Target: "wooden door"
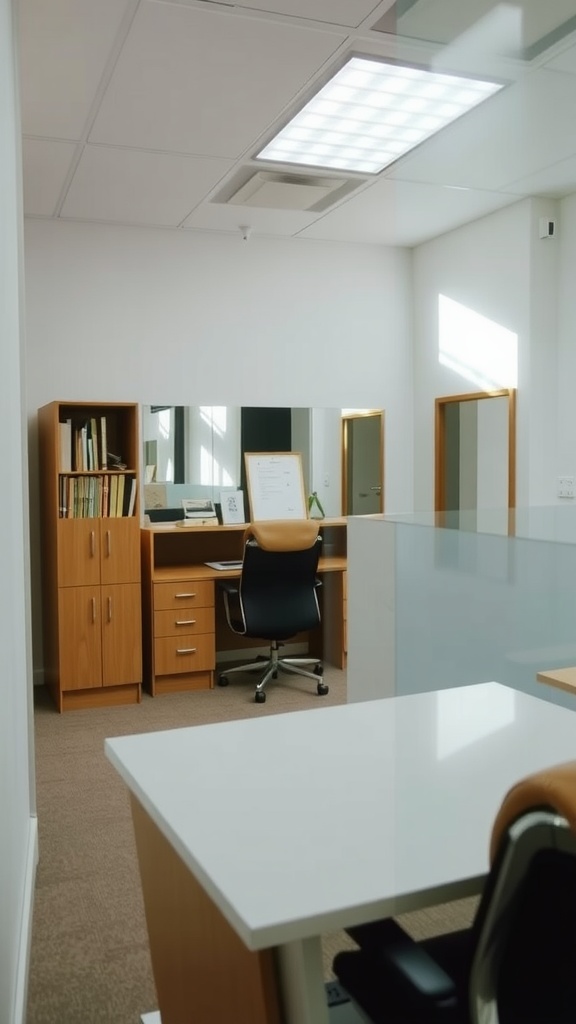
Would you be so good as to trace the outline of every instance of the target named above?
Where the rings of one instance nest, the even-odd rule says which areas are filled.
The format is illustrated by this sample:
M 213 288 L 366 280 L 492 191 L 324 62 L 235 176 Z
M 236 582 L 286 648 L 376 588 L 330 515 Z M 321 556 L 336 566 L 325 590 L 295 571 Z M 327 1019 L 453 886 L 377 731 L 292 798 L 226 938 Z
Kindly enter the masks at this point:
M 120 685 L 130 683 L 141 683 L 142 677 L 141 621 L 140 586 L 138 583 L 102 586 L 102 656 L 103 666 L 102 677 L 104 686 Z
M 66 587 L 60 589 L 58 594 L 59 612 L 60 688 L 64 690 L 75 690 L 102 686 L 101 623 L 100 587 Z
M 100 576 L 102 584 L 117 584 L 138 582 L 140 578 L 140 561 L 139 528 L 138 523 L 134 517 L 123 517 L 115 518 L 111 517 L 100 520 Z
M 58 519 L 57 549 L 58 553 L 58 586 L 65 587 L 97 585 L 100 581 L 100 541 L 99 520 L 91 518 Z

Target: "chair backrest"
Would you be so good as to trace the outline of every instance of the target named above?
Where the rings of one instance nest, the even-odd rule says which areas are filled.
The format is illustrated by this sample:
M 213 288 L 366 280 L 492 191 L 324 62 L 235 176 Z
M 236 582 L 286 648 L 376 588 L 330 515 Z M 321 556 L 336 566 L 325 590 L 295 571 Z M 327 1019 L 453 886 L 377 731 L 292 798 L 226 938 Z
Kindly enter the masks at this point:
M 494 822 L 490 847 L 492 867 L 475 921 L 475 949 L 470 978 L 470 1013 L 472 1024 L 574 1024 L 576 1015 L 576 762 L 570 762 L 534 774 L 515 785 L 505 797 Z
M 316 593 L 318 582 L 316 576 L 321 545 L 318 523 L 311 520 L 282 520 L 251 524 L 244 536 L 244 553 L 239 596 L 247 634 L 264 638 L 280 640 L 287 639 L 299 632 L 314 628 L 320 621 L 320 611 Z

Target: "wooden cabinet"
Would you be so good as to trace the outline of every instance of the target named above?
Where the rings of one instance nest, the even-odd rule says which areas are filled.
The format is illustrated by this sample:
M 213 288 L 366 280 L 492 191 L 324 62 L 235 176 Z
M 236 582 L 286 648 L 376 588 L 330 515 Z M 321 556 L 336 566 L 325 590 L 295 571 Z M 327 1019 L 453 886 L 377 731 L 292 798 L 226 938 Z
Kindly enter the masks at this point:
M 138 469 L 138 408 L 136 404 L 53 402 L 39 410 L 39 447 L 41 476 L 44 675 L 59 712 L 72 708 L 138 702 L 141 696 L 142 663 Z M 77 435 L 88 423 L 94 427 L 94 445 L 88 466 L 76 445 Z M 113 507 L 109 495 L 124 492 Z M 106 444 L 115 458 L 107 458 Z

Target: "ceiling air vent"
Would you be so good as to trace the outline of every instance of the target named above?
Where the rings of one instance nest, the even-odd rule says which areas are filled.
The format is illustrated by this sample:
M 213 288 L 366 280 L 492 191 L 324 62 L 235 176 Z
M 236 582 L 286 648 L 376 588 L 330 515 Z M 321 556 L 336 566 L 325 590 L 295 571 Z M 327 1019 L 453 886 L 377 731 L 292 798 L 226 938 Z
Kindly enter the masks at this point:
M 252 177 L 227 199 L 228 204 L 243 206 L 276 209 L 284 209 L 304 211 L 316 208 L 316 204 L 325 205 L 329 196 L 340 191 L 347 182 L 345 178 L 333 178 L 269 172 L 257 172 Z

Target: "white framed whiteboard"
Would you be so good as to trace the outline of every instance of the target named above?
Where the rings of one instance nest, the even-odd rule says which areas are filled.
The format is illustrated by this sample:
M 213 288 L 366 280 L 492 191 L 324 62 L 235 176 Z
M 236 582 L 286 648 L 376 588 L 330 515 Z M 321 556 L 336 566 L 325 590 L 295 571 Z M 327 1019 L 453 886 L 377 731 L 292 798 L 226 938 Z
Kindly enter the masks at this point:
M 253 522 L 265 520 L 292 519 L 308 519 L 308 510 L 303 478 L 301 453 L 291 452 L 262 452 L 258 453 L 245 453 L 246 476 L 251 518 Z

